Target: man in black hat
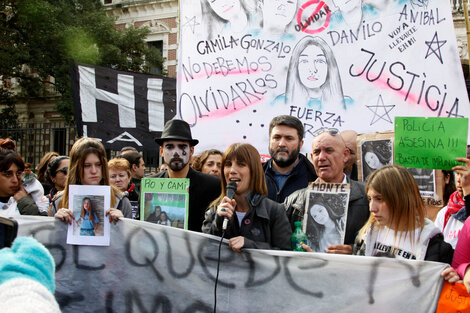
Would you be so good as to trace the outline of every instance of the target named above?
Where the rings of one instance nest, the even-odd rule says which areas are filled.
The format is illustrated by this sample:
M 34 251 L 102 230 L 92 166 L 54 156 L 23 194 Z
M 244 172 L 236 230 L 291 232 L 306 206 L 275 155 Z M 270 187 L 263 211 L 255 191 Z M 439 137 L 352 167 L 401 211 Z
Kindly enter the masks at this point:
M 173 119 L 166 123 L 161 137 L 155 140 L 160 146 L 160 153 L 163 157 L 164 163 L 168 165 L 168 170 L 160 172 L 152 177 L 163 178 L 190 178 L 189 197 L 189 206 L 188 229 L 194 231 L 200 232 L 204 218 L 204 214 L 210 203 L 221 194 L 221 186 L 220 179 L 216 177 L 198 172 L 190 168 L 189 162 L 194 152 L 194 146 L 198 144 L 198 140 L 192 138 L 189 124 L 182 120 Z

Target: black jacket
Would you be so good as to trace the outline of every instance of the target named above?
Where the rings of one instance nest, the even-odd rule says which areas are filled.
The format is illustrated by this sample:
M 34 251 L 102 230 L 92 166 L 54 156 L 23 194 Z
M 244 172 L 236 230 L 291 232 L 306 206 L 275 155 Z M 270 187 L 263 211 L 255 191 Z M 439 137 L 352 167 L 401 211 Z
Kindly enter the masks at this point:
M 235 213 L 229 222 L 224 238 L 230 238 L 240 236 L 245 237 L 244 248 L 273 249 L 291 250 L 291 245 L 290 240 L 292 233 L 285 212 L 284 206 L 269 199 L 262 195 L 256 194 L 252 196 L 247 194 L 247 199 L 250 209 L 246 214 L 241 223 L 240 228 L 238 218 Z M 206 212 L 206 216 L 203 226 L 203 232 L 221 236 L 222 230 L 223 217 L 216 215 L 216 207 L 212 207 Z
M 299 161 L 298 163 L 291 172 L 281 190 L 279 188 L 274 177 L 274 173 L 273 169 L 269 166 L 273 161 L 272 159 L 264 163 L 263 167 L 265 174 L 268 191 L 268 198 L 275 201 L 280 203 L 284 202 L 285 198 L 294 192 L 300 189 L 307 187 L 308 183 L 317 180 L 317 175 L 314 168 L 312 163 L 303 155 L 299 153 Z
M 352 180 L 348 180 L 351 186 L 350 197 L 349 197 L 344 244 L 353 245 L 358 232 L 365 224 L 369 217 L 369 209 L 368 202 L 363 183 Z M 304 215 L 307 196 L 308 196 L 307 191 L 309 188 L 307 187 L 296 192 L 287 198 L 284 203 L 286 207 L 288 217 L 293 231 L 294 228 L 294 221 L 302 221 Z
M 219 178 L 196 171 L 191 168 L 190 167 L 186 178 L 189 178 L 190 182 L 189 191 L 189 206 L 188 229 L 194 231 L 201 232 L 201 228 L 204 220 L 204 214 L 210 203 L 220 195 L 221 191 L 221 184 Z M 158 178 L 169 178 L 168 171 L 162 171 L 157 174 L 149 177 Z

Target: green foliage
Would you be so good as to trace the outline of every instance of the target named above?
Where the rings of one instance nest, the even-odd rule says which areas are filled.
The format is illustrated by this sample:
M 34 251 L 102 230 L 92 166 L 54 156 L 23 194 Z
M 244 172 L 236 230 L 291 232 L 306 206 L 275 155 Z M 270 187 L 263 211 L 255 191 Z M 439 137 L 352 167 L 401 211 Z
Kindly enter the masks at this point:
M 5 104 L 5 106 L 0 113 L 0 129 L 14 128 L 18 128 L 18 115 L 15 109 L 14 101 L 15 102 L 13 95 L 5 89 L 0 89 L 0 103 Z M 1 138 L 6 138 L 6 131 L 4 135 L 2 130 L 1 133 Z
M 47 96 L 47 90 L 52 86 L 62 97 L 56 108 L 69 122 L 73 117 L 73 108 L 69 72 L 69 60 L 110 67 L 121 70 L 148 73 L 156 67 L 162 75 L 164 59 L 158 50 L 147 45 L 145 39 L 149 32 L 148 28 L 136 28 L 132 27 L 121 30 L 116 30 L 113 17 L 107 17 L 100 0 L 2 0 L 0 4 L 0 73 L 5 78 L 16 77 L 23 91 L 18 95 L 24 99 Z M 2 104 L 7 103 L 2 99 Z

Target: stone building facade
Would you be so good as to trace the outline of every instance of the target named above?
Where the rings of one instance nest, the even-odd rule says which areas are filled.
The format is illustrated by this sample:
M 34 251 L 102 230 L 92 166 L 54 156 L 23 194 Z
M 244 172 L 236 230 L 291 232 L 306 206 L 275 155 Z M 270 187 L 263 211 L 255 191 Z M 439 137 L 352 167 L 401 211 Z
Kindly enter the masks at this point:
M 177 0 L 142 0 L 138 1 L 122 0 L 102 0 L 109 15 L 117 17 L 116 24 L 117 29 L 132 26 L 138 27 L 147 26 L 151 31 L 149 35 L 146 39 L 149 45 L 153 45 L 159 49 L 166 60 L 164 65 L 168 73 L 168 77 L 176 77 L 179 24 L 178 8 L 179 4 Z

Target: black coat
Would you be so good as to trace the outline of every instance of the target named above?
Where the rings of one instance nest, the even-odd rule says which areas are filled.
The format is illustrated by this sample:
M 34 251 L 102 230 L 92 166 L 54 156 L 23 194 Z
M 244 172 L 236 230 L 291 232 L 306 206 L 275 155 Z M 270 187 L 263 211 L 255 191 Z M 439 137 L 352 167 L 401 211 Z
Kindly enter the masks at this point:
M 240 228 L 238 218 L 235 213 L 229 222 L 224 238 L 230 238 L 241 236 L 245 237 L 243 248 L 274 249 L 291 250 L 291 245 L 290 240 L 292 233 L 285 211 L 284 206 L 267 198 L 263 195 L 256 194 L 253 196 L 248 195 L 246 198 L 248 202 L 250 209 L 246 214 L 241 223 Z M 216 207 L 211 207 L 206 213 L 206 218 L 204 221 L 203 232 L 221 236 L 222 230 L 223 217 L 216 215 Z
M 194 231 L 201 232 L 201 228 L 204 220 L 204 214 L 210 203 L 220 195 L 221 191 L 221 183 L 219 178 L 199 172 L 189 168 L 186 178 L 189 178 L 190 182 L 189 191 L 189 204 L 188 229 Z M 168 171 L 164 171 L 150 177 L 157 178 L 169 178 Z

